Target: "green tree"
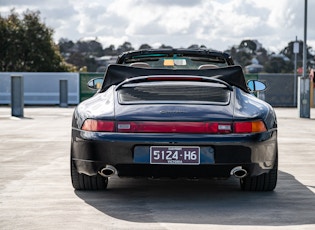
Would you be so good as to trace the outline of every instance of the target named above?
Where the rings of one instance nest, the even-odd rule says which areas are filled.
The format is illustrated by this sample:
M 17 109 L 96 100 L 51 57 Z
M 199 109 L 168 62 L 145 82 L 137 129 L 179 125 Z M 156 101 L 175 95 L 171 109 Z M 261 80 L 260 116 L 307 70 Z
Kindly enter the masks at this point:
M 21 20 L 19 16 L 13 9 L 10 14 L 6 19 L 0 15 L 0 71 L 6 71 L 10 72 L 14 71 L 19 72 L 55 72 L 70 71 L 71 66 L 65 63 L 60 54 L 58 46 L 54 43 L 52 38 L 53 34 L 53 30 L 40 21 L 40 11 L 33 12 L 28 10 L 24 12 Z
M 171 49 L 174 47 L 166 45 L 163 44 L 158 48 L 163 49 Z
M 288 44 L 280 53 L 284 55 L 289 58 L 293 63 L 295 59 L 295 55 L 293 50 L 294 44 L 296 41 L 292 41 L 288 43 Z M 303 46 L 304 42 L 300 40 L 299 42 L 298 40 L 299 51 L 297 54 L 297 65 L 298 67 L 302 67 L 303 63 Z M 307 65 L 308 67 L 312 65 L 311 64 L 312 60 L 314 60 L 315 56 L 311 54 L 312 47 L 308 46 L 307 47 Z
M 146 44 L 142 44 L 139 48 L 139 50 L 144 49 L 151 49 L 153 48 L 149 45 L 145 43 Z
M 79 41 L 74 45 L 77 47 L 78 51 L 79 52 L 88 56 L 102 56 L 103 54 L 103 49 L 101 43 L 100 43 L 95 40 L 90 40 L 88 41 Z
M 117 48 L 117 54 L 122 54 L 120 53 L 130 51 L 134 50 L 134 49 L 131 44 L 130 42 L 125 42 Z
M 65 38 L 61 38 L 58 43 L 58 44 L 61 54 L 67 54 L 73 52 L 74 45 L 76 44 L 72 43 L 74 42 Z
M 247 65 L 251 64 L 251 61 L 253 57 L 251 54 L 244 51 L 238 51 L 235 53 L 235 57 L 234 55 L 231 55 L 234 60 L 235 63 L 242 66 L 243 67 L 247 66 Z
M 82 53 L 78 52 L 74 52 L 72 53 L 71 53 L 67 60 L 67 62 L 77 67 L 77 69 L 79 69 L 85 66 L 86 66 L 85 60 L 85 56 Z
M 294 66 L 293 62 L 289 61 L 285 61 L 283 57 L 271 57 L 270 60 L 265 63 L 264 68 L 267 73 L 292 73 Z
M 111 44 L 110 46 L 104 49 L 104 55 L 109 55 L 107 56 L 113 55 L 111 56 L 117 55 L 117 53 L 114 45 Z
M 259 62 L 259 64 L 263 65 L 269 60 L 269 56 L 267 50 L 265 48 L 261 47 L 256 53 L 257 59 Z
M 239 48 L 239 49 L 246 48 L 247 48 L 252 52 L 250 53 L 255 53 L 255 52 L 257 49 L 257 44 L 252 40 L 244 40 L 240 43 Z

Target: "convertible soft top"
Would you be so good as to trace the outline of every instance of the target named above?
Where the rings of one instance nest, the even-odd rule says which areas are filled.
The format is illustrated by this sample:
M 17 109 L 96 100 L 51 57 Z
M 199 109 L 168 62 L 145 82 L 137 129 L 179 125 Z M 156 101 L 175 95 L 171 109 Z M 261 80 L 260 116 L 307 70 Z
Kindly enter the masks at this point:
M 184 69 L 163 69 L 143 68 L 139 68 L 121 65 L 113 64 L 115 65 L 109 65 L 105 73 L 104 80 L 101 91 L 99 92 L 104 92 L 112 85 L 116 85 L 127 79 L 135 77 L 143 76 L 160 75 L 181 75 L 200 76 L 211 77 L 222 80 L 226 82 L 232 86 L 235 86 L 247 92 L 248 92 L 247 84 L 246 84 L 242 68 L 239 66 L 230 66 L 221 68 L 209 69 L 194 70 Z

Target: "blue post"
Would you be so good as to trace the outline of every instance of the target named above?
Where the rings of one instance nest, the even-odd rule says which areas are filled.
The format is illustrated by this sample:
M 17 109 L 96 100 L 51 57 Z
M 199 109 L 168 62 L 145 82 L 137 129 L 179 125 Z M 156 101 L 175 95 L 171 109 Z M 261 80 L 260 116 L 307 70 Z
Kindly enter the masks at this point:
M 67 107 L 68 105 L 68 81 L 66 80 L 60 80 L 60 98 L 59 96 L 60 102 L 60 107 Z
M 11 76 L 11 116 L 19 117 L 23 117 L 24 115 L 24 84 L 23 77 L 21 76 Z

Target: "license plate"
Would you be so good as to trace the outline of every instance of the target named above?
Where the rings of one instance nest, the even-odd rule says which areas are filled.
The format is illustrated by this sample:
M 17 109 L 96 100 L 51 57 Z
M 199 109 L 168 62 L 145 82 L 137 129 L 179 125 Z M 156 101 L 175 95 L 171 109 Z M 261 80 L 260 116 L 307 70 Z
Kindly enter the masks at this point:
M 150 149 L 150 163 L 153 164 L 180 164 L 178 165 L 187 164 L 193 165 L 197 164 L 200 164 L 200 147 L 188 146 L 189 147 L 159 146 L 151 146 Z

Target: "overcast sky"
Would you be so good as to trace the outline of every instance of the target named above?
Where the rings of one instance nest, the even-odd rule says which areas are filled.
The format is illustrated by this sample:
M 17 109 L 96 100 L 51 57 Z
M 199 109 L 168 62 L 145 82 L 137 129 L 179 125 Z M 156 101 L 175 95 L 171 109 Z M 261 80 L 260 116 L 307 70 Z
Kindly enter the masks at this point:
M 243 39 L 256 39 L 269 51 L 278 52 L 297 36 L 302 41 L 304 34 L 304 0 L 298 0 L 164 0 L 0 0 L 0 12 L 2 17 L 7 16 L 13 7 L 19 13 L 25 12 L 27 9 L 40 11 L 42 20 L 50 27 L 54 29 L 54 38 L 57 43 L 60 38 L 66 38 L 74 42 L 84 38 L 91 38 L 101 42 L 104 48 L 112 44 L 116 47 L 128 40 L 137 49 L 142 44 L 146 43 L 156 48 L 161 44 L 170 45 L 174 47 L 187 47 L 193 44 L 204 45 L 209 48 L 217 49 L 222 51 L 240 43 Z M 315 0 L 308 0 L 308 24 L 307 43 L 315 49 Z

